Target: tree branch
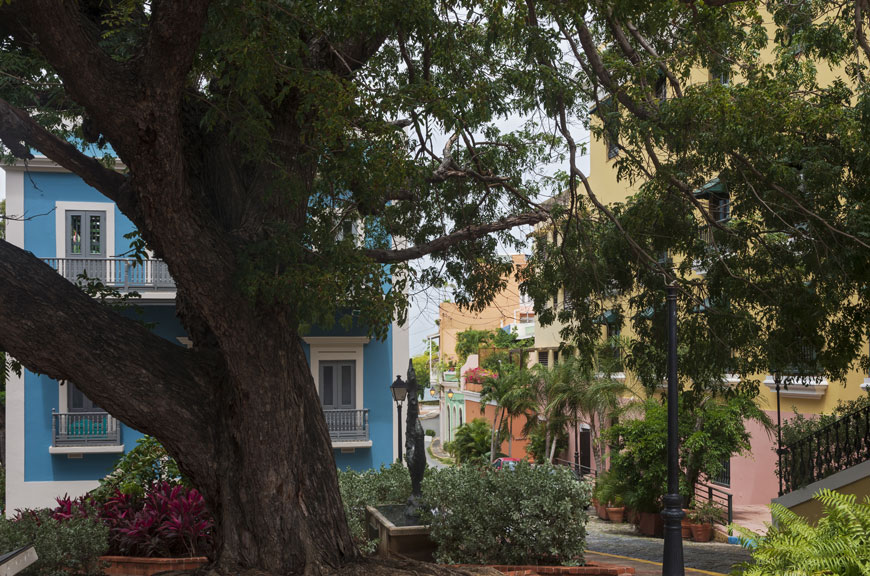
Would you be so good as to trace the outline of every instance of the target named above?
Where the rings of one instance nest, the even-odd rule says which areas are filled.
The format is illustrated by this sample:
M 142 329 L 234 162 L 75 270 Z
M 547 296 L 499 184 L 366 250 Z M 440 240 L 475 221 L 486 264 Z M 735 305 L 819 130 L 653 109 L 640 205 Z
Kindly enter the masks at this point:
M 128 191 L 126 184 L 127 180 L 125 176 L 104 166 L 95 158 L 85 155 L 73 145 L 55 136 L 39 125 L 25 112 L 0 99 L 0 139 L 19 159 L 32 159 L 28 146 L 32 146 L 63 167 L 78 175 L 87 183 L 118 204 L 122 211 L 132 210 L 135 206 L 133 197 Z
M 64 85 L 75 101 L 86 106 L 89 112 L 99 111 L 102 118 L 114 118 L 116 124 L 120 125 L 121 119 L 126 117 L 127 108 L 136 94 L 131 74 L 124 65 L 114 60 L 98 46 L 99 31 L 94 24 L 81 15 L 79 3 L 54 0 L 30 0 L 26 2 L 17 2 L 13 5 L 26 16 L 38 44 L 38 50 L 52 65 L 64 80 Z M 115 144 L 121 134 L 112 133 L 110 139 Z
M 541 211 L 535 211 L 505 218 L 491 223 L 466 227 L 431 241 L 427 243 L 403 249 L 394 250 L 380 249 L 369 249 L 364 252 L 368 257 L 380 263 L 398 263 L 422 257 L 451 247 L 462 242 L 478 239 L 490 233 L 509 229 L 517 226 L 535 224 L 548 218 L 548 213 Z
M 7 351 L 29 369 L 55 379 L 72 381 L 91 399 L 122 421 L 147 434 L 166 433 L 162 428 L 169 422 L 192 439 L 207 434 L 202 423 L 216 405 L 210 384 L 213 371 L 203 353 L 196 353 L 173 344 L 89 297 L 81 290 L 31 254 L 0 240 L 0 330 L 0 348 Z M 118 392 L 119 382 L 123 382 L 123 395 Z
M 169 94 L 176 97 L 185 86 L 185 80 L 191 68 L 205 23 L 209 4 L 208 0 L 190 0 L 183 2 L 172 0 L 158 0 L 152 3 L 152 15 L 144 50 L 141 83 L 146 86 L 162 86 L 169 89 Z

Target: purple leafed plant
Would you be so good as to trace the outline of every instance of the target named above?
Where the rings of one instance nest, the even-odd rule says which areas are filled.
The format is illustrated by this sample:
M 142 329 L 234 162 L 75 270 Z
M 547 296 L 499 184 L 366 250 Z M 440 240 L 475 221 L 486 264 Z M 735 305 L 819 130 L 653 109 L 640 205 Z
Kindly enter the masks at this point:
M 74 518 L 92 518 L 107 525 L 109 529 L 109 554 L 129 556 L 162 557 L 185 557 L 209 555 L 213 548 L 213 522 L 206 508 L 204 499 L 197 490 L 180 485 L 163 482 L 151 486 L 143 498 L 118 491 L 100 505 L 88 496 L 72 499 L 68 496 L 57 499 L 58 506 L 52 512 L 52 517 L 60 522 Z M 25 511 L 18 514 L 25 514 L 33 511 Z
M 198 490 L 164 482 L 154 486 L 142 500 L 118 492 L 106 502 L 101 512 L 102 519 L 110 526 L 110 547 L 117 553 L 125 555 L 160 557 L 196 556 L 210 554 L 213 545 L 212 520 L 206 509 L 204 500 Z

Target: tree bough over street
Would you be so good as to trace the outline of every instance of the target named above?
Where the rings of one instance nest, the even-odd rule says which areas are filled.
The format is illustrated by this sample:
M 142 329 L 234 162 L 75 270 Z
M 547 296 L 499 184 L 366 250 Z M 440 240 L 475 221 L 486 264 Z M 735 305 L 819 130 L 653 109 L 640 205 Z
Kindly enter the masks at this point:
M 696 214 L 716 227 L 691 193 L 716 174 L 729 183 L 736 225 L 724 231 L 721 251 L 707 252 L 708 279 L 681 287 L 696 300 L 746 306 L 737 319 L 714 326 L 760 362 L 782 357 L 757 338 L 760 333 L 822 333 L 830 344 L 820 353 L 833 375 L 853 361 L 868 324 L 867 201 L 865 3 L 772 3 L 778 60 L 762 65 L 756 55 L 765 42 L 758 2 L 641 2 L 337 1 L 0 1 L 0 139 L 11 156 L 26 160 L 36 150 L 77 175 L 117 204 L 156 255 L 166 261 L 177 286 L 177 311 L 194 345 L 189 351 L 172 345 L 89 298 L 31 255 L 0 241 L 0 346 L 33 371 L 74 382 L 94 401 L 132 427 L 159 439 L 206 498 L 216 520 L 219 573 L 257 569 L 281 575 L 359 569 L 342 510 L 328 433 L 299 336 L 310 326 L 354 322 L 383 337 L 394 318 L 405 319 L 409 290 L 452 282 L 458 303 L 481 305 L 500 288 L 511 263 L 495 257 L 499 242 L 513 246 L 512 227 L 539 223 L 549 216 L 538 201 L 564 190 L 565 239 L 528 284 L 538 297 L 570 279 L 572 334 L 580 344 L 597 334 L 598 296 L 614 277 L 628 294 L 636 288 L 638 309 L 657 308 L 650 288 L 662 272 L 654 255 L 669 247 L 692 258 L 698 251 Z M 605 208 L 578 167 L 579 127 L 591 121 L 594 130 L 618 138 L 621 153 L 617 165 L 624 179 L 649 182 L 629 204 Z M 726 61 L 746 79 L 743 85 L 691 85 L 689 70 Z M 810 60 L 827 59 L 848 81 L 820 87 Z M 564 151 L 568 170 L 553 179 L 527 177 Z M 121 173 L 80 150 L 92 142 L 125 164 Z M 508 133 L 496 127 L 507 116 L 538 119 Z M 665 77 L 673 98 L 657 100 L 654 86 Z M 409 263 L 427 255 L 424 267 Z M 698 322 L 699 343 L 707 326 Z

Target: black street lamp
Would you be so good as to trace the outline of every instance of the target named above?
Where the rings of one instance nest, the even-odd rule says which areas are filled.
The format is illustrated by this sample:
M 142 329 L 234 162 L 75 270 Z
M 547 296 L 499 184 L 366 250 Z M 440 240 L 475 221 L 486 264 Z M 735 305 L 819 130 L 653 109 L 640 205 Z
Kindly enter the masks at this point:
M 579 440 L 580 436 L 579 431 L 580 423 L 575 421 L 575 443 L 574 462 L 575 476 L 579 478 L 583 475 L 580 467 Z
M 406 399 L 408 392 L 408 384 L 402 380 L 400 375 L 397 375 L 397 377 L 390 387 L 393 398 L 396 403 L 398 415 L 398 460 L 400 463 L 403 461 L 402 450 L 403 452 L 402 429 L 403 424 L 402 419 L 402 402 Z
M 676 313 L 677 289 L 675 282 L 670 282 L 667 287 L 668 359 L 667 372 L 668 414 L 668 436 L 667 440 L 668 456 L 668 493 L 663 497 L 664 507 L 662 513 L 664 528 L 664 537 L 663 576 L 685 576 L 681 530 L 681 521 L 684 515 L 682 508 L 682 499 L 679 493 L 679 465 L 678 406 L 677 351 L 677 317 Z
M 774 378 L 777 407 L 777 445 L 778 467 L 778 476 L 779 484 L 778 495 L 783 496 L 783 475 L 782 460 L 783 450 L 782 445 L 781 422 L 780 390 L 781 376 L 779 371 L 774 371 Z

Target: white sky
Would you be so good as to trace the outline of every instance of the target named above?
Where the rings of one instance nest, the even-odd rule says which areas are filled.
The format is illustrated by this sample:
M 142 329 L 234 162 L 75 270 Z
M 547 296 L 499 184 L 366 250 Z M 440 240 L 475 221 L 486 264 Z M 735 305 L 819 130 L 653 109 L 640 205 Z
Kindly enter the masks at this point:
M 447 299 L 453 300 L 449 289 L 437 289 L 433 288 L 411 296 L 411 307 L 408 313 L 408 320 L 410 324 L 410 352 L 412 357 L 423 353 L 427 347 L 426 337 L 437 332 L 438 328 L 435 322 L 438 317 L 439 303 Z M 551 175 L 560 169 L 567 171 L 567 159 L 564 163 L 538 167 L 537 173 Z M 505 132 L 518 129 L 525 119 L 517 118 L 511 118 L 501 123 L 500 128 Z M 588 152 L 578 159 L 578 166 L 588 177 L 590 165 Z M 588 141 L 588 131 L 582 128 L 578 128 L 574 137 L 578 143 Z M 515 236 L 525 239 L 532 228 L 527 226 L 516 230 Z M 531 252 L 531 246 L 527 245 L 524 249 L 518 251 L 527 254 Z M 517 252 L 504 250 L 503 255 L 507 256 Z M 439 145 L 444 146 L 442 141 Z M 440 152 L 440 148 L 435 149 Z

